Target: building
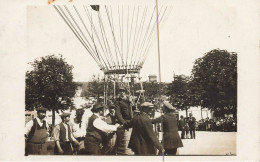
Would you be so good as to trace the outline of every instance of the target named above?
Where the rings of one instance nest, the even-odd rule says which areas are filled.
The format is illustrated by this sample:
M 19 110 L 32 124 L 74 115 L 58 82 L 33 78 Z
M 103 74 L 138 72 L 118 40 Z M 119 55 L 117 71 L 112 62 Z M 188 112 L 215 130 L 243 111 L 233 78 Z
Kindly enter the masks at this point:
M 149 82 L 157 82 L 157 76 L 155 75 L 151 75 L 147 76 L 149 77 Z

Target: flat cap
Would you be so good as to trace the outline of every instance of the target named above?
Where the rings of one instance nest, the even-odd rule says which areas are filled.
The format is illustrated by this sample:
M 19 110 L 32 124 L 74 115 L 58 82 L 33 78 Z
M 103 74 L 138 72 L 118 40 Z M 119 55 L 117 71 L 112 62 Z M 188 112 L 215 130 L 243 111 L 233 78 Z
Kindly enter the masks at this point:
M 46 108 L 40 107 L 35 109 L 37 110 L 35 111 L 40 112 L 46 112 L 48 110 Z
M 141 107 L 146 107 L 153 108 L 154 106 L 155 105 L 149 102 L 145 102 L 141 104 Z
M 177 109 L 173 107 L 170 103 L 165 101 L 164 104 L 164 106 L 168 109 L 172 110 L 176 110 Z

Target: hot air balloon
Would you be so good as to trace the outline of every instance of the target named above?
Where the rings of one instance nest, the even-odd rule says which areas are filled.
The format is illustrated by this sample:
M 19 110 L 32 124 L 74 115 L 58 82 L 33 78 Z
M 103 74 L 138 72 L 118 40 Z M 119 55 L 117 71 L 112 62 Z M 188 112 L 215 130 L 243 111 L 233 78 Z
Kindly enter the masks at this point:
M 62 6 L 58 5 L 54 5 L 54 7 L 57 12 L 72 31 L 86 50 L 86 53 L 91 55 L 94 60 L 103 72 L 106 82 L 119 82 L 126 86 L 131 94 L 129 83 L 134 82 L 136 78 L 140 84 L 141 93 L 143 89 L 141 81 L 140 72 L 149 53 L 152 44 L 156 39 L 156 27 L 157 21 L 156 6 L 133 6 L 129 5 L 125 6 L 105 5 L 84 5 L 78 6 L 72 5 L 66 5 Z M 166 16 L 169 12 L 171 8 L 166 6 L 160 6 L 158 9 L 158 23 L 162 24 Z M 106 92 L 104 92 L 104 97 L 106 97 Z

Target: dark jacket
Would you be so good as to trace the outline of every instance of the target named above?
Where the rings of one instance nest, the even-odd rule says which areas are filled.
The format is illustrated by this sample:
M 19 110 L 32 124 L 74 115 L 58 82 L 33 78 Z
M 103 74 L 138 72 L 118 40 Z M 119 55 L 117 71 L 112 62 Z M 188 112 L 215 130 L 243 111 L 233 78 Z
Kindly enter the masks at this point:
M 158 139 L 154 131 L 153 132 L 153 127 L 151 122 L 147 114 L 146 114 L 142 112 L 135 114 L 129 125 L 133 127 L 132 132 L 129 143 L 128 147 L 132 149 L 133 153 L 134 151 L 136 155 L 155 155 L 156 151 L 155 148 L 162 150 L 163 148 Z
M 196 118 L 194 117 L 190 117 L 188 118 L 189 120 L 189 125 L 190 129 L 195 129 L 196 125 Z
M 182 131 L 183 129 L 184 131 L 185 123 L 184 119 L 180 119 L 179 122 L 179 127 Z
M 125 124 L 126 122 L 131 120 L 132 118 L 132 107 L 129 101 L 124 100 L 120 98 L 118 98 L 115 103 L 115 116 L 119 124 Z
M 151 120 L 153 124 L 154 123 L 161 122 L 163 123 L 163 133 L 164 131 L 163 137 L 164 149 L 171 149 L 181 147 L 183 147 L 183 145 L 180 137 L 178 133 L 178 129 L 177 120 L 175 114 L 169 113 L 167 113 L 156 119 Z

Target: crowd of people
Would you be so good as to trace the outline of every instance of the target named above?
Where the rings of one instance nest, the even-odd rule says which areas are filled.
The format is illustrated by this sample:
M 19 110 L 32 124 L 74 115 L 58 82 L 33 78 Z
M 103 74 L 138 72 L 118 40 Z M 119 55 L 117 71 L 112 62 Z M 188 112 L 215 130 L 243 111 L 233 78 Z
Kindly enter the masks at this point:
M 126 95 L 127 91 L 125 87 L 119 87 L 118 97 L 111 102 L 107 107 L 100 102 L 97 102 L 89 108 L 85 109 L 77 109 L 76 112 L 75 118 L 71 118 L 71 114 L 67 112 L 62 112 L 61 117 L 62 121 L 58 124 L 49 132 L 50 128 L 44 119 L 46 115 L 46 108 L 41 108 L 37 109 L 37 117 L 26 124 L 25 131 L 25 136 L 26 144 L 25 151 L 26 155 L 39 155 L 44 154 L 43 149 L 48 139 L 52 139 L 54 142 L 53 154 L 58 155 L 176 155 L 178 147 L 183 147 L 182 141 L 178 133 L 178 123 L 175 113 L 176 109 L 168 102 L 163 102 L 163 114 L 154 119 L 155 105 L 149 102 L 141 102 L 137 108 L 136 104 L 133 102 L 132 98 Z M 163 132 L 163 140 L 159 139 L 158 133 L 156 127 L 159 123 Z M 109 112 L 105 113 L 106 108 Z M 47 149 L 51 149 L 48 145 Z
M 168 102 L 164 101 L 161 106 L 164 113 L 159 112 L 158 105 L 154 103 L 148 102 L 140 101 L 137 106 L 132 97 L 126 94 L 127 90 L 125 87 L 119 87 L 117 98 L 110 100 L 106 106 L 102 102 L 97 101 L 85 108 L 76 109 L 75 116 L 68 112 L 63 112 L 60 116 L 61 122 L 54 126 L 49 125 L 45 119 L 47 109 L 41 107 L 37 109 L 37 117 L 26 124 L 25 129 L 25 155 L 37 155 L 46 154 L 46 147 L 48 154 L 63 155 L 163 155 L 176 155 L 178 148 L 183 147 L 182 139 L 196 139 L 196 131 L 236 131 L 236 120 L 231 117 L 209 119 L 208 118 L 197 121 L 191 112 L 188 117 L 180 116 L 179 120 L 175 108 Z M 52 141 L 53 147 L 45 144 Z M 180 131 L 181 135 L 177 132 Z
M 217 131 L 232 132 L 236 132 L 237 126 L 236 122 L 237 123 L 235 118 L 231 117 L 216 117 L 218 118 L 210 119 L 209 118 L 203 119 L 198 121 L 197 128 L 198 131 Z

